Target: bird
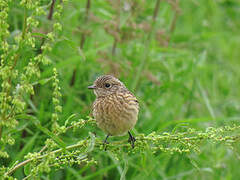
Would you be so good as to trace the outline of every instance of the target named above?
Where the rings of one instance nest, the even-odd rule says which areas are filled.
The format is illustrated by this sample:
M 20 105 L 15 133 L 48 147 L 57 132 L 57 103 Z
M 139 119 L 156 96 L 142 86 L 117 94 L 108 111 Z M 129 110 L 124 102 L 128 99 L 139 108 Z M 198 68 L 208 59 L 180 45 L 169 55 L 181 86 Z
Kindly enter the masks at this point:
M 107 135 L 103 143 L 106 144 L 108 143 L 107 140 L 109 136 L 123 136 L 128 133 L 129 137 L 128 141 L 134 149 L 134 144 L 136 140 L 132 135 L 130 131 L 135 125 L 138 120 L 139 107 L 139 103 L 137 99 L 126 87 L 120 80 L 111 75 L 102 75 L 97 78 L 91 86 L 87 88 L 93 90 L 96 97 L 95 101 L 93 102 L 92 109 L 92 113 L 97 124 L 99 128 L 103 130 Z

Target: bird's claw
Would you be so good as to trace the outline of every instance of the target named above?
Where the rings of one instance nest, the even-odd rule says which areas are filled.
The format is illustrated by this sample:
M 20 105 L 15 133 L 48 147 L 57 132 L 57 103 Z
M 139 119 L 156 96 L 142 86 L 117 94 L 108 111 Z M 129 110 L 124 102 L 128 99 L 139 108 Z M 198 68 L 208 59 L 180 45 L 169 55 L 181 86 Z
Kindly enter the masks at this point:
M 131 145 L 133 149 L 135 145 L 134 144 L 136 140 L 135 137 L 132 136 L 130 132 L 128 132 L 129 136 L 129 137 L 128 141 Z
M 104 149 L 106 152 L 107 148 L 107 144 L 109 144 L 109 142 L 107 140 L 110 135 L 107 135 L 104 141 L 103 142 Z

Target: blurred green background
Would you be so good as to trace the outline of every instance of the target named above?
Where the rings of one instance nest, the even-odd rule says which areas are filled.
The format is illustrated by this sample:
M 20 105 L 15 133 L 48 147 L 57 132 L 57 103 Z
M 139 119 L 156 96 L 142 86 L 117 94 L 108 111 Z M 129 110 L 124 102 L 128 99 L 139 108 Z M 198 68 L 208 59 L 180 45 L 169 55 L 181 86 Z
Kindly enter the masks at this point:
M 42 78 L 49 78 L 52 74 L 52 68 L 56 67 L 59 73 L 61 91 L 63 95 L 61 103 L 64 109 L 60 117 L 60 125 L 71 115 L 76 113 L 79 118 L 85 118 L 91 113 L 91 105 L 95 98 L 94 94 L 86 88 L 100 75 L 111 74 L 119 78 L 137 97 L 140 103 L 140 111 L 139 120 L 132 134 L 144 133 L 148 134 L 154 131 L 158 133 L 176 131 L 184 131 L 189 128 L 203 130 L 210 126 L 217 127 L 239 123 L 240 117 L 240 13 L 240 2 L 236 0 L 194 0 L 190 1 L 170 0 L 159 1 L 135 0 L 72 0 L 64 4 L 63 14 L 61 18 L 62 30 L 52 46 L 52 50 L 47 56 L 52 61 L 51 65 L 42 67 Z M 239 151 L 220 144 L 206 144 L 201 147 L 201 152 L 197 153 L 180 154 L 160 153 L 154 155 L 146 150 L 146 153 L 127 156 L 128 170 L 126 174 L 126 179 L 238 179 L 240 175 L 239 168 Z M 41 179 L 119 179 L 122 171 L 123 161 L 120 161 L 121 166 L 117 165 L 111 153 L 99 151 L 94 155 L 99 164 L 90 167 L 82 168 L 78 166 L 66 167 L 62 170 L 52 171 L 47 175 L 43 175 Z M 35 94 L 29 101 L 28 111 L 36 116 L 45 127 L 50 127 L 49 121 L 51 117 L 53 108 L 51 104 L 52 90 L 51 84 L 47 84 L 35 87 Z M 18 154 L 20 144 L 27 142 L 34 134 L 38 133 L 34 145 L 27 151 L 31 152 L 40 150 L 47 136 L 35 127 L 29 124 L 23 138 L 11 150 L 11 154 Z M 9 16 L 10 30 L 13 34 L 17 31 L 22 29 L 23 9 L 12 1 Z M 72 144 L 83 138 L 87 137 L 89 131 L 96 131 L 97 137 L 104 138 L 104 133 L 96 127 L 89 127 L 83 130 L 75 132 L 69 132 L 61 137 L 67 144 Z M 38 32 L 46 32 L 52 22 L 45 17 L 41 15 Z M 23 171 L 16 171 L 15 176 L 19 178 L 23 177 Z M 47 1 L 40 1 L 49 5 Z

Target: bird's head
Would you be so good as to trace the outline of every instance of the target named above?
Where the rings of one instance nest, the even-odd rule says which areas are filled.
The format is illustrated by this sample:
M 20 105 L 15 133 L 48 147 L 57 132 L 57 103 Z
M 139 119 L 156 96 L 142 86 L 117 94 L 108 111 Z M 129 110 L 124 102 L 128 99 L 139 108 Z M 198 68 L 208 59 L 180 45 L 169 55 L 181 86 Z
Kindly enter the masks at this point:
M 105 75 L 98 77 L 94 82 L 94 84 L 90 86 L 88 86 L 88 89 L 93 89 L 96 96 L 97 97 L 105 97 L 112 94 L 117 92 L 117 91 L 122 89 L 126 89 L 125 85 L 119 80 L 116 78 L 110 75 Z

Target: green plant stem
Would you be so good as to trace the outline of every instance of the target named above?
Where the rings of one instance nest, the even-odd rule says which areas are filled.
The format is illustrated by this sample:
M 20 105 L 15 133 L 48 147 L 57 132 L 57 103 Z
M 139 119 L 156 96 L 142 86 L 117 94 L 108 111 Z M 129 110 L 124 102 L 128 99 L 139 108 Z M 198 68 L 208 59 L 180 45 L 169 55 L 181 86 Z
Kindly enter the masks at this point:
M 31 162 L 34 160 L 39 160 L 44 158 L 45 157 L 49 156 L 50 154 L 54 154 L 59 153 L 65 150 L 61 148 L 45 154 L 43 155 L 41 155 L 35 158 L 28 159 L 18 164 L 11 169 L 7 172 L 5 174 L 6 176 L 10 175 L 15 171 L 21 167 L 22 167 Z M 76 144 L 72 145 L 66 147 L 66 150 L 70 150 L 76 148 L 78 148 L 84 146 L 84 145 L 87 141 L 86 139 L 85 143 Z M 126 140 L 122 140 L 124 141 L 121 141 L 114 143 L 114 146 L 119 145 L 124 143 L 125 145 L 127 141 Z M 96 147 L 98 147 L 102 145 L 102 141 L 98 141 L 96 145 Z
M 10 175 L 11 174 L 17 169 L 23 166 L 24 166 L 34 160 L 34 158 L 30 159 L 29 159 L 22 162 L 16 165 L 16 166 L 6 173 L 6 175 Z M 49 153 L 39 156 L 37 159 L 41 159 L 52 153 L 54 154 L 59 152 L 63 151 L 63 149 L 59 149 L 54 151 L 53 151 Z M 77 147 L 81 147 L 79 146 L 83 144 L 74 144 L 76 145 L 71 145 L 67 147 L 66 146 L 66 150 L 69 150 Z M 48 147 L 46 145 L 38 152 L 41 153 Z M 74 128 L 74 126 L 70 126 L 65 130 L 68 130 L 72 128 Z M 96 122 L 93 120 L 89 120 L 89 122 Z M 58 136 L 61 133 L 57 133 Z
M 8 172 L 7 171 L 5 175 L 11 175 L 14 171 L 23 166 L 24 166 L 34 160 L 38 160 L 43 158 L 51 154 L 55 154 L 63 151 L 63 149 L 58 149 L 54 151 L 53 151 L 37 157 L 35 158 L 28 159 L 20 163 L 15 166 L 10 170 Z M 66 146 L 66 150 L 69 150 L 83 146 L 82 142 L 81 144 L 77 144 L 71 145 L 67 147 Z
M 137 143 L 135 148 L 141 148 L 141 143 L 150 145 L 151 143 L 151 148 L 160 147 L 163 142 L 167 142 L 169 144 L 173 143 L 171 144 L 179 143 L 183 145 L 188 144 L 187 147 L 188 148 L 191 144 L 195 144 L 197 142 L 198 146 L 203 140 L 211 140 L 217 142 L 236 142 L 240 140 L 240 135 L 234 135 L 230 136 L 224 135 L 224 133 L 223 129 L 216 129 L 211 133 L 215 133 L 219 131 L 220 134 L 218 134 L 212 135 L 207 129 L 206 132 L 187 132 L 175 134 L 166 134 L 160 135 L 154 134 L 146 135 L 148 136 L 142 135 L 136 138 L 137 142 L 141 142 L 139 144 Z M 5 174 L 6 176 L 11 174 L 19 168 L 24 166 L 34 160 L 39 160 L 52 154 L 63 152 L 66 150 L 70 150 L 75 148 L 86 147 L 89 143 L 91 144 L 90 140 L 86 139 L 81 143 L 80 143 L 68 146 L 65 149 L 61 148 L 34 158 L 28 159 L 18 164 L 11 169 L 7 172 Z M 129 151 L 133 150 L 134 151 L 127 142 L 127 140 L 123 140 L 119 141 L 115 141 L 109 145 L 112 150 L 123 147 L 129 148 L 128 152 Z M 236 130 L 240 129 L 240 126 L 236 126 L 229 129 L 225 129 L 225 132 L 230 131 Z M 97 140 L 94 146 L 95 147 L 101 147 L 102 145 L 102 140 Z M 180 149 L 184 152 L 190 152 L 190 149 L 182 148 Z M 85 151 L 85 153 L 91 152 L 89 151 Z M 169 151 L 169 148 L 165 148 L 168 149 Z

